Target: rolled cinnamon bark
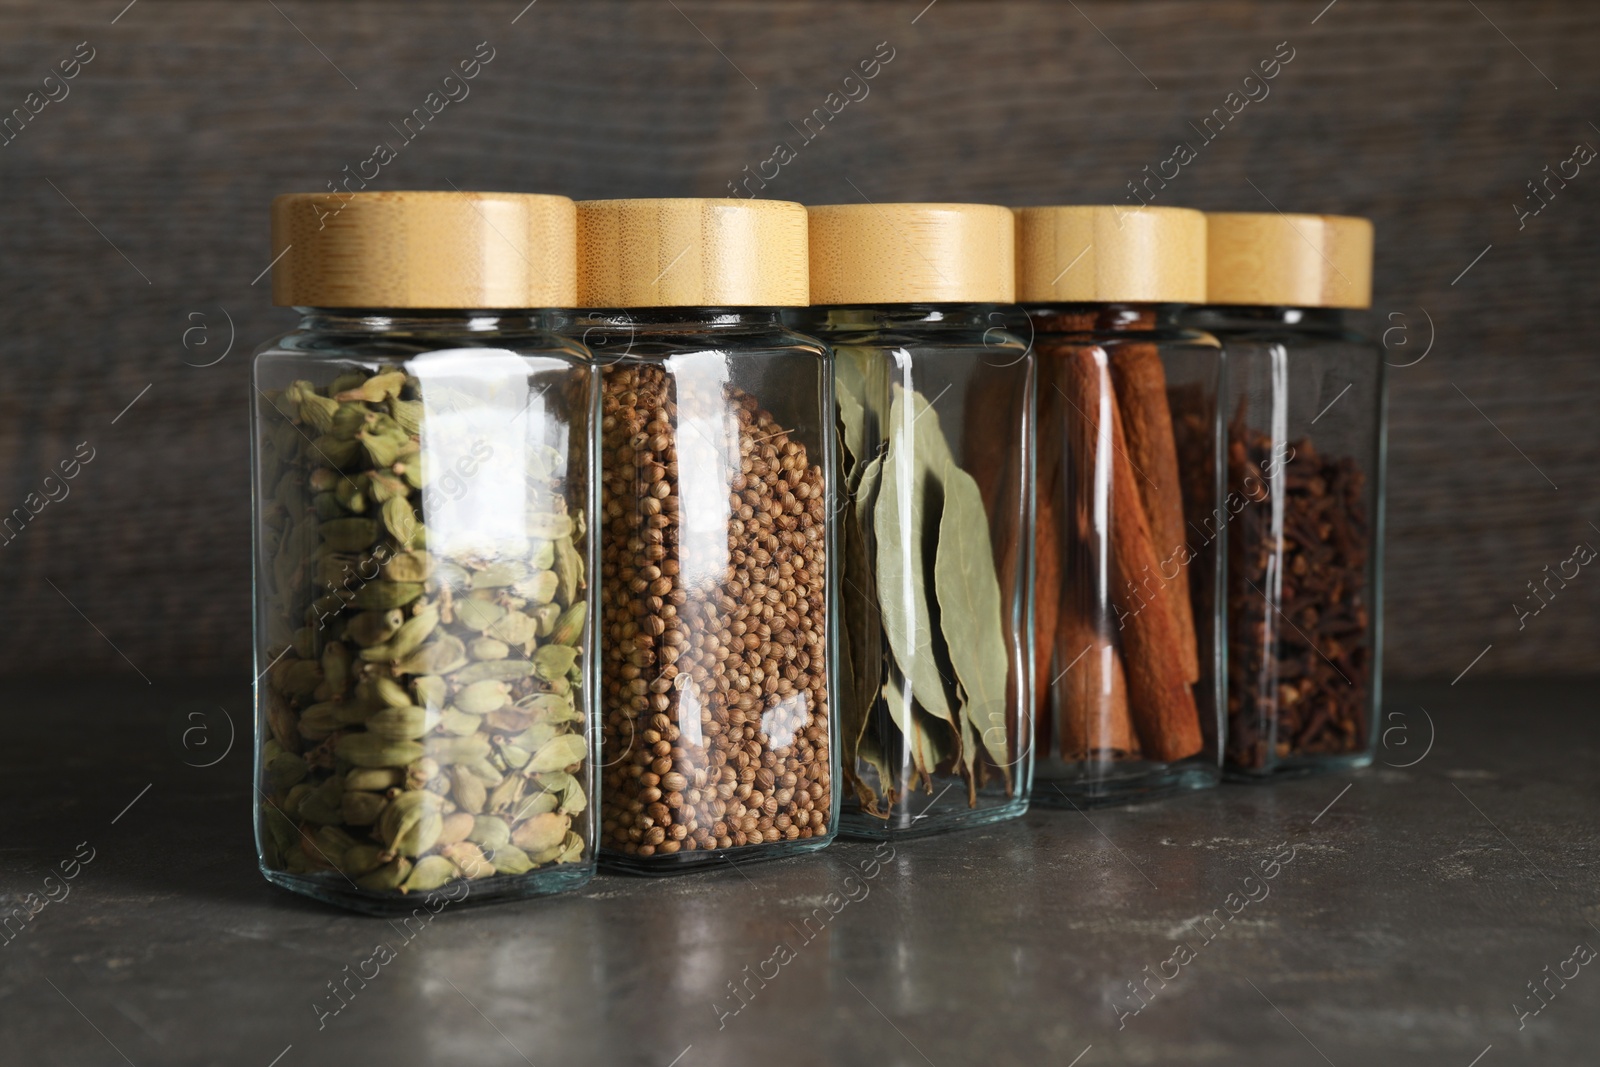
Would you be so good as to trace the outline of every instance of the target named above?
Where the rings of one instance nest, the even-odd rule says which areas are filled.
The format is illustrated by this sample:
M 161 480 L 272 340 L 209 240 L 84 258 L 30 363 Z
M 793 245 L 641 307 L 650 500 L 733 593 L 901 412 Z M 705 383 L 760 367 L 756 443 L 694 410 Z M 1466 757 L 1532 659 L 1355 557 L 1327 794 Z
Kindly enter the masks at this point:
M 1112 641 L 1098 633 L 1081 611 L 1072 611 L 1060 621 L 1058 647 L 1066 667 L 1057 684 L 1060 694 L 1061 759 L 1078 760 L 1095 757 L 1127 757 L 1138 752 L 1129 709 L 1123 663 Z
M 1163 598 L 1173 613 L 1188 683 L 1199 681 L 1200 669 L 1185 550 L 1186 538 L 1182 492 L 1172 420 L 1168 402 L 1165 371 L 1155 344 L 1118 345 L 1111 354 L 1112 377 L 1126 440 L 1127 456 L 1132 464 L 1160 568 L 1149 580 L 1135 579 L 1142 585 L 1168 584 L 1172 594 Z
M 1127 448 L 1104 351 L 1096 347 L 1066 349 L 1060 357 L 1065 363 L 1060 383 L 1069 406 L 1065 417 L 1075 425 L 1070 437 L 1081 458 L 1074 468 L 1092 483 L 1091 493 L 1109 496 L 1109 530 L 1091 530 L 1093 537 L 1107 536 L 1111 546 L 1111 602 L 1116 606 L 1131 716 L 1145 757 L 1169 762 L 1193 756 L 1204 749 L 1198 711 L 1190 683 L 1174 609 L 1165 600 L 1173 594 L 1171 585 L 1143 580 L 1158 573 L 1160 564 Z

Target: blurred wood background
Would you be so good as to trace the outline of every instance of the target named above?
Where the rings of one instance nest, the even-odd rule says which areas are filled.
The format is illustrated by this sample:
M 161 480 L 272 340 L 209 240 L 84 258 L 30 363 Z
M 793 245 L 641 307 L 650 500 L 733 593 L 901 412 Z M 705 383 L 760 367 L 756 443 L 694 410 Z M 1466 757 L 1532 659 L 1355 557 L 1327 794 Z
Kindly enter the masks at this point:
M 1600 626 L 1600 576 L 1584 572 L 1520 627 L 1514 606 L 1582 540 L 1600 546 L 1600 367 L 1593 340 L 1600 331 L 1600 170 L 1588 166 L 1520 226 L 1513 206 L 1582 141 L 1600 146 L 1600 5 L 1546 2 L 1235 0 L 1100 2 L 569 0 L 395 3 L 291 0 L 14 0 L 0 5 L 0 115 L 9 114 L 85 41 L 94 57 L 0 152 L 0 375 L 0 511 L 10 512 L 84 441 L 95 457 L 0 553 L 6 626 L 0 672 L 249 675 L 248 360 L 253 346 L 293 322 L 268 300 L 267 207 L 276 192 L 321 189 L 364 159 L 482 41 L 495 51 L 465 99 L 447 106 L 371 186 L 557 191 L 576 197 L 724 194 L 884 42 L 894 59 L 763 194 L 804 201 L 1122 202 L 1128 181 L 1153 166 L 1283 41 L 1295 58 L 1156 201 L 1214 209 L 1321 211 L 1370 215 L 1378 228 L 1374 332 L 1388 328 L 1393 363 L 1391 388 L 1387 662 L 1393 676 L 1436 676 L 1477 675 L 1594 670 Z

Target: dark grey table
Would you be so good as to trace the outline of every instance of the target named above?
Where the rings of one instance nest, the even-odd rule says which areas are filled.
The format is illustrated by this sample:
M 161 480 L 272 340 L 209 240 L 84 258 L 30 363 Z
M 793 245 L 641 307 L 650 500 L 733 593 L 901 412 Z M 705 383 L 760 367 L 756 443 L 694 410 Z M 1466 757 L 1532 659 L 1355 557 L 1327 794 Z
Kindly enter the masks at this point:
M 1232 786 L 1172 801 L 1081 813 L 1040 810 L 1003 827 L 901 844 L 873 870 L 874 846 L 847 842 L 807 857 L 651 881 L 605 876 L 569 897 L 439 913 L 406 926 L 340 912 L 272 888 L 256 874 L 250 839 L 246 694 L 236 688 L 134 682 L 9 685 L 0 762 L 0 895 L 7 913 L 65 860 L 91 855 L 59 898 L 0 944 L 0 1064 L 306 1064 L 758 1065 L 807 1064 L 1333 1064 L 1340 1065 L 1600 1064 L 1600 935 L 1600 725 L 1593 682 L 1394 687 L 1379 765 L 1363 773 L 1260 786 Z

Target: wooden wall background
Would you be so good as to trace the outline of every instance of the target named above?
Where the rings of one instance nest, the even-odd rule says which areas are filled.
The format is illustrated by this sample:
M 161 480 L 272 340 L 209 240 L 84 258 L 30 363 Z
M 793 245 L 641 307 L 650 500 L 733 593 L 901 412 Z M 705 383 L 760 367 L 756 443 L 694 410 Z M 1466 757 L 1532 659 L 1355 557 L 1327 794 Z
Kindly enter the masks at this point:
M 1584 573 L 1520 630 L 1513 604 L 1582 540 L 1600 546 L 1600 358 L 1600 165 L 1590 165 L 1520 230 L 1512 205 L 1581 141 L 1600 146 L 1600 5 L 1452 0 L 1201 0 L 1197 2 L 780 2 L 489 0 L 474 3 L 223 0 L 13 0 L 0 6 L 0 113 L 8 113 L 84 40 L 95 58 L 0 154 L 0 510 L 10 511 L 83 441 L 96 457 L 14 540 L 0 547 L 0 671 L 249 675 L 248 352 L 292 319 L 269 305 L 267 204 L 278 191 L 319 189 L 356 162 L 483 40 L 495 59 L 374 182 L 374 188 L 489 188 L 601 196 L 720 195 L 745 164 L 755 164 L 884 40 L 895 59 L 767 191 L 795 200 L 942 199 L 1022 203 L 1115 200 L 1284 40 L 1295 59 L 1156 202 L 1216 209 L 1297 209 L 1370 215 L 1378 225 L 1377 328 L 1406 324 L 1410 334 L 1392 377 L 1387 659 L 1393 675 L 1454 677 L 1487 648 L 1474 674 L 1593 670 L 1600 627 L 1600 574 Z

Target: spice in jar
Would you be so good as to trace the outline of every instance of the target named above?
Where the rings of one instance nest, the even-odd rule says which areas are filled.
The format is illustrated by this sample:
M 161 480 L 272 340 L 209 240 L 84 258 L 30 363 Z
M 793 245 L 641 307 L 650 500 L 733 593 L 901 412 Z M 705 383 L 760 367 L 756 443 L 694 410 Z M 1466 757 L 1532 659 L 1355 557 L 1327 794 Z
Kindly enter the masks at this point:
M 1090 207 L 1019 208 L 1019 297 L 1032 325 L 1040 385 L 1034 616 L 1036 679 L 1040 689 L 1034 800 L 1046 804 L 1104 802 L 1210 785 L 1220 778 L 1221 679 L 1214 665 L 1222 627 L 1217 578 L 1222 561 L 1221 536 L 1207 530 L 1221 496 L 1215 456 L 1221 433 L 1216 407 L 1223 366 L 1215 339 L 1177 324 L 1178 308 L 1204 294 L 1204 215 L 1186 209 Z
M 404 193 L 352 197 L 338 228 L 322 235 L 315 224 L 326 197 L 284 197 L 275 206 L 275 243 L 285 246 L 274 287 L 278 300 L 303 306 L 302 327 L 265 347 L 256 357 L 258 526 L 257 530 L 259 827 L 260 862 L 268 879 L 310 895 L 366 911 L 409 910 L 408 897 L 461 881 L 477 902 L 554 891 L 586 882 L 594 867 L 590 703 L 593 688 L 590 494 L 597 373 L 579 347 L 528 325 L 527 315 L 474 310 L 493 303 L 521 305 L 558 298 L 572 283 L 572 204 L 564 198 L 513 195 Z M 515 267 L 486 251 L 485 209 L 522 221 L 529 246 Z M 409 235 L 431 229 L 444 234 L 429 264 L 396 270 L 392 250 Z
M 1377 578 L 1381 570 L 1380 547 L 1384 368 L 1380 349 L 1349 329 L 1347 314 L 1370 305 L 1372 228 L 1363 218 L 1275 213 L 1226 213 L 1208 215 L 1209 303 L 1188 313 L 1189 322 L 1222 338 L 1229 366 L 1227 469 L 1230 507 L 1228 586 L 1228 770 L 1244 778 L 1362 765 L 1372 758 L 1379 672 Z
M 607 356 L 602 388 L 602 844 L 608 863 L 652 874 L 730 854 L 753 857 L 822 846 L 837 827 L 827 623 L 832 597 L 829 567 L 825 349 L 783 328 L 775 308 L 805 300 L 805 214 L 799 205 L 761 201 L 656 200 L 582 202 L 580 209 L 580 304 L 567 328 Z

